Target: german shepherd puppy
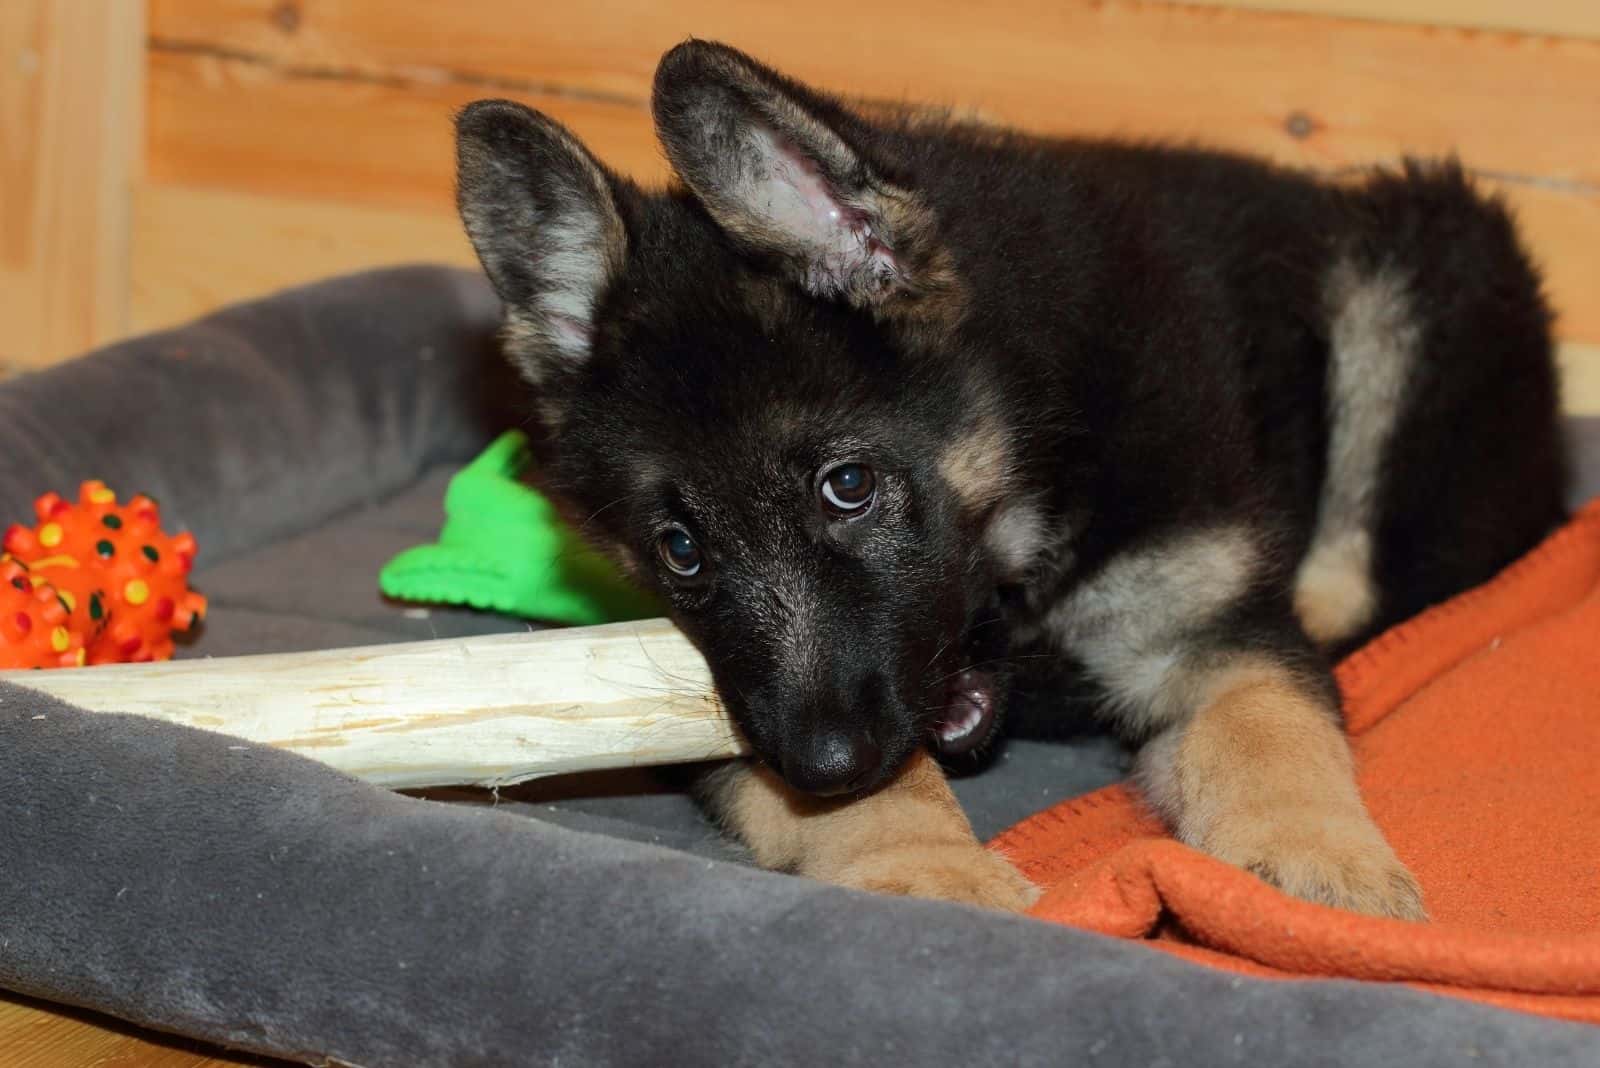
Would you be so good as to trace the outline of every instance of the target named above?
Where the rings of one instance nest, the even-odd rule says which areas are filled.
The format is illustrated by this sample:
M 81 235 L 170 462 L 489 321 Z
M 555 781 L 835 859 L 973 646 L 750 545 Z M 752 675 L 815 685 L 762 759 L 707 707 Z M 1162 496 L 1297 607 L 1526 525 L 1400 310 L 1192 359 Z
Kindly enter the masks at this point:
M 478 102 L 458 118 L 459 206 L 470 239 L 506 307 L 506 348 L 535 392 L 541 483 L 583 529 L 669 604 L 759 759 L 713 776 L 710 801 L 761 863 L 859 887 L 1022 909 L 1035 890 L 976 841 L 928 748 L 957 755 L 985 744 L 1014 681 L 1006 664 L 1042 664 L 1092 690 L 1109 720 L 1138 743 L 1142 791 L 1180 839 L 1308 899 L 1384 916 L 1423 918 L 1419 888 L 1370 818 L 1356 788 L 1328 658 L 1496 572 L 1563 518 L 1563 470 L 1549 310 L 1505 208 L 1476 194 L 1456 164 L 1416 165 L 1338 185 L 1233 155 L 1192 149 L 1044 139 L 919 112 L 869 112 L 794 82 L 727 46 L 690 41 L 663 57 L 652 98 L 658 133 L 682 186 L 650 193 L 608 170 L 557 123 L 511 102 Z

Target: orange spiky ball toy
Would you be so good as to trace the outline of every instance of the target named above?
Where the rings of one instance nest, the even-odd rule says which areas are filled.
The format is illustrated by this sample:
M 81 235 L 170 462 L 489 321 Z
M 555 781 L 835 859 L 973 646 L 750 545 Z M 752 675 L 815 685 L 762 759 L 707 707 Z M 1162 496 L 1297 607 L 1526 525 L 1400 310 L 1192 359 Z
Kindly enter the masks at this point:
M 36 587 L 31 583 L 29 572 L 16 561 L 6 557 L 0 557 L 0 669 L 83 665 L 86 661 L 83 635 L 68 626 L 68 611 L 52 587 L 45 583 Z
M 161 530 L 158 506 L 142 494 L 119 506 L 114 493 L 99 481 L 83 482 L 76 506 L 51 492 L 35 500 L 36 526 L 11 525 L 0 544 L 4 557 L 31 590 L 23 591 L 11 580 L 11 598 L 28 593 L 36 606 L 52 600 L 65 614 L 65 620 L 37 619 L 24 635 L 10 600 L 2 602 L 12 614 L 17 636 L 0 621 L 0 667 L 37 667 L 148 661 L 172 657 L 174 633 L 187 631 L 204 614 L 206 599 L 188 588 L 187 576 L 193 564 L 197 544 L 188 532 L 172 537 Z M 65 628 L 72 643 L 63 651 L 52 628 L 47 645 L 34 631 L 46 625 Z

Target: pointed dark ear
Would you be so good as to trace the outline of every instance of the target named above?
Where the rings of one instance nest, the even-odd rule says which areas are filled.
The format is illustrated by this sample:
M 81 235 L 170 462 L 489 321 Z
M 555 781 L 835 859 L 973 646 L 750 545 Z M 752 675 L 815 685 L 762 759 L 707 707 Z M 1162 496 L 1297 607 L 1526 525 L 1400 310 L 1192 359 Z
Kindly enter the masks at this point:
M 657 133 L 677 173 L 725 231 L 750 250 L 776 257 L 801 284 L 816 295 L 840 297 L 859 307 L 892 313 L 897 302 L 953 292 L 955 281 L 950 259 L 937 238 L 934 214 L 920 196 L 885 179 L 847 139 L 867 128 L 836 103 L 800 86 L 733 49 L 715 43 L 690 41 L 666 53 L 656 71 L 652 103 Z
M 604 169 L 565 128 L 544 116 L 512 101 L 489 100 L 470 104 L 457 118 L 457 205 L 468 235 L 493 286 L 506 305 L 508 351 L 525 376 L 537 384 L 556 369 L 579 365 L 591 352 L 596 304 L 625 261 L 627 240 L 610 181 Z

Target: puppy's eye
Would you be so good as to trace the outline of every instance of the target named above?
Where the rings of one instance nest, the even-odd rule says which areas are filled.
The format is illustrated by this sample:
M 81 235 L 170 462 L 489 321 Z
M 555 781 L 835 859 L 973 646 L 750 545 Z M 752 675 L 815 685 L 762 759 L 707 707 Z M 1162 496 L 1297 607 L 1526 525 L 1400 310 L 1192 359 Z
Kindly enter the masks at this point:
M 672 528 L 662 534 L 658 543 L 659 556 L 669 569 L 679 576 L 688 577 L 696 575 L 701 569 L 702 564 L 700 550 L 690 535 L 680 528 Z
M 873 501 L 875 494 L 875 477 L 870 467 L 856 463 L 846 463 L 834 467 L 823 476 L 820 485 L 820 494 L 824 508 L 830 513 L 841 517 L 862 514 Z

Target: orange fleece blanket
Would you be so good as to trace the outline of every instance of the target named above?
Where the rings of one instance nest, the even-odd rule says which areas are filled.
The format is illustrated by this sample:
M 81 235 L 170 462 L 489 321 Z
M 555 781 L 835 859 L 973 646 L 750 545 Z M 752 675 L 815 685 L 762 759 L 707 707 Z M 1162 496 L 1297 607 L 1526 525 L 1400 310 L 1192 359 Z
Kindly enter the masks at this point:
M 1033 911 L 1039 918 L 1151 943 L 1183 957 L 1247 974 L 1283 978 L 1336 977 L 1397 982 L 1550 1016 L 1600 1023 L 1600 500 L 1498 577 L 1376 638 L 1336 668 L 1363 793 L 1375 818 L 1422 885 L 1432 922 L 1419 925 L 1355 915 L 1289 898 L 1251 875 L 1175 842 L 1126 787 L 1114 786 L 1056 806 L 1004 832 L 992 843 L 1047 891 Z

